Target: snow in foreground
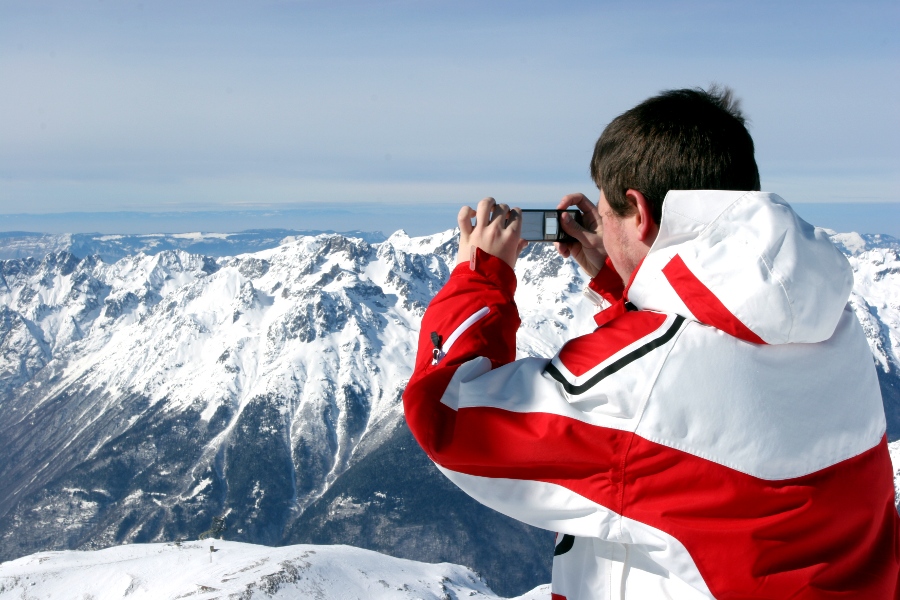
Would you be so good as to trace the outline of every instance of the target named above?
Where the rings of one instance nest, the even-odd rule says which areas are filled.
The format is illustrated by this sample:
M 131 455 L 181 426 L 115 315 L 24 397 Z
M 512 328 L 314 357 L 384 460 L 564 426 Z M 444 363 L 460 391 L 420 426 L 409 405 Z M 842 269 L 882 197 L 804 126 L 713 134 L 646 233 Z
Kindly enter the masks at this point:
M 181 543 L 128 545 L 87 552 L 75 551 L 43 552 L 0 564 L 0 598 L 82 599 L 101 600 L 126 598 L 130 600 L 147 599 L 159 600 L 189 597 L 193 600 L 225 599 L 372 599 L 498 599 L 488 586 L 470 569 L 449 563 L 431 564 L 396 558 L 349 546 L 296 545 L 276 548 L 229 541 L 207 540 Z M 547 600 L 550 595 L 548 584 L 522 595 L 517 600 Z
M 896 440 L 888 445 L 893 469 L 895 493 L 895 503 L 900 511 L 900 440 Z

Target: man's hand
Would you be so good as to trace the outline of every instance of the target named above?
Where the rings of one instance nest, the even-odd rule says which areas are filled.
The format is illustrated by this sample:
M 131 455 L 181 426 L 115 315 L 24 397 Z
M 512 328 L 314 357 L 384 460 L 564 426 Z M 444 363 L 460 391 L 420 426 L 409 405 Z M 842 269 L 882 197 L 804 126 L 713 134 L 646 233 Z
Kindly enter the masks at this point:
M 467 206 L 461 208 L 458 217 L 460 236 L 457 264 L 468 263 L 476 247 L 501 259 L 513 268 L 520 252 L 527 246 L 527 241 L 521 239 L 521 211 L 517 208 L 510 210 L 507 204 L 497 204 L 493 198 L 485 198 L 478 203 L 477 211 Z M 476 225 L 472 225 L 470 220 L 476 217 Z
M 555 243 L 558 252 L 565 258 L 572 257 L 592 279 L 602 268 L 607 256 L 602 239 L 602 223 L 597 207 L 586 197 L 581 193 L 566 195 L 556 208 L 564 210 L 573 206 L 577 207 L 582 213 L 583 226 L 578 224 L 570 215 L 564 212 L 560 220 L 562 229 L 577 241 L 565 243 L 559 242 Z

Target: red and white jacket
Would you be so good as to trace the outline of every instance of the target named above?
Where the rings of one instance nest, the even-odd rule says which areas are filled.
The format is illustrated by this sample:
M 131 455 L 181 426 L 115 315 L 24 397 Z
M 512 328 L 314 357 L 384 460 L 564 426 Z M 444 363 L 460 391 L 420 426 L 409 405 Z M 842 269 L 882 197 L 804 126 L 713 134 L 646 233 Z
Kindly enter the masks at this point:
M 515 335 L 520 322 L 514 300 L 516 275 L 503 261 L 479 251 L 474 269 L 459 265 L 424 314 L 415 373 L 404 394 L 405 416 L 416 439 L 445 475 L 479 502 L 526 523 L 558 532 L 553 566 L 552 599 L 759 598 L 897 598 L 900 572 L 900 534 L 879 384 L 863 331 L 847 302 L 852 284 L 851 267 L 822 231 L 802 221 L 779 196 L 757 192 L 679 191 L 666 196 L 659 236 L 626 290 L 607 266 L 591 285 L 615 304 L 597 315 L 598 329 L 566 344 L 555 357 L 515 359 Z

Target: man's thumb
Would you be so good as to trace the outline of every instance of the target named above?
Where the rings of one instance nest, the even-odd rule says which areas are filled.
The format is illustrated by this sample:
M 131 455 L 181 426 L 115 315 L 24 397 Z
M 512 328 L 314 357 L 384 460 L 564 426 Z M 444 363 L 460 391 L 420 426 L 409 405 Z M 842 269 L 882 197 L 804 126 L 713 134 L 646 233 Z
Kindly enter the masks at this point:
M 562 229 L 567 233 L 583 244 L 587 242 L 585 235 L 588 231 L 576 221 L 573 215 L 568 211 L 564 211 L 560 218 Z

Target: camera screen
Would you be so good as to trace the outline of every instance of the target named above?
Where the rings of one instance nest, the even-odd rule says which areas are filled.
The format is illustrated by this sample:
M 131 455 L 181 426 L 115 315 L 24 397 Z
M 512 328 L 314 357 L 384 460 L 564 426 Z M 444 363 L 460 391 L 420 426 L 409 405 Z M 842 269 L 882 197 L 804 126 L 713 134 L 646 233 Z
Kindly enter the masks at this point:
M 570 238 L 562 229 L 559 223 L 560 210 L 546 210 L 524 209 L 522 213 L 522 228 L 521 233 L 522 239 L 529 241 L 539 241 L 543 242 L 556 241 L 566 241 Z M 576 216 L 576 220 L 580 222 L 580 213 L 570 211 Z
M 553 236 L 554 240 L 558 234 L 558 225 L 557 216 L 555 213 L 551 216 L 548 216 L 545 212 L 544 223 L 545 221 L 544 230 L 545 236 Z
M 544 223 L 545 219 L 543 211 L 522 211 L 523 218 L 521 235 L 523 239 L 531 241 L 543 240 L 544 234 Z

